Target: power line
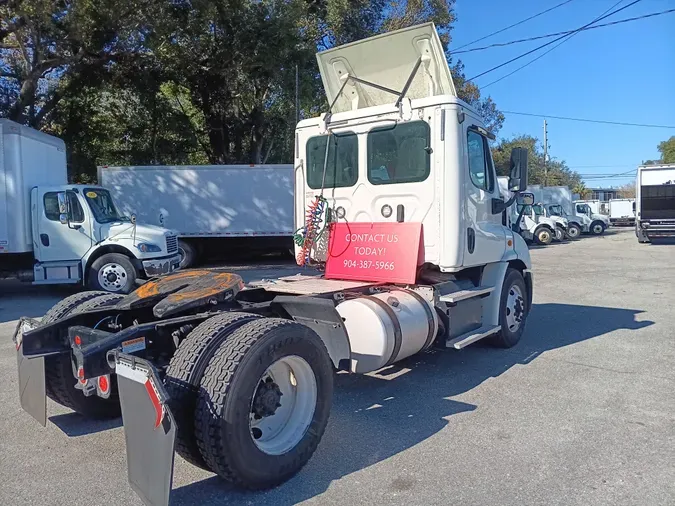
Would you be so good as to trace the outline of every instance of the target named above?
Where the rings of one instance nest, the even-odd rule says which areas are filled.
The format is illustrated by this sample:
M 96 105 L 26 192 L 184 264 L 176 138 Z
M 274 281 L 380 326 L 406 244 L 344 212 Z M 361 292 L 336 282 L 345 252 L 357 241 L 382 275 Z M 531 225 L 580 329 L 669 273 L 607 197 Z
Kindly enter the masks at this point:
M 570 169 L 591 168 L 614 168 L 633 167 L 638 165 L 640 164 L 635 164 L 631 165 L 581 165 L 570 167 L 569 166 Z
M 472 81 L 504 66 L 509 64 L 552 44 L 566 38 L 570 38 L 578 32 L 595 23 L 602 20 L 638 3 L 643 0 L 634 0 L 633 2 L 619 9 L 613 11 L 607 14 L 604 14 L 574 31 L 572 34 L 564 35 L 553 40 L 545 43 L 537 47 L 483 72 L 467 80 Z M 624 0 L 620 0 L 609 9 L 613 9 Z
M 460 49 L 468 46 L 491 37 L 495 35 L 503 32 L 509 29 L 524 23 L 530 20 L 540 16 L 546 13 L 556 9 L 566 4 L 571 2 L 573 0 L 566 0 L 561 3 L 527 18 L 506 27 L 495 32 L 489 34 L 459 47 L 458 49 Z
M 515 40 L 502 43 L 497 43 L 485 46 L 459 51 L 451 51 L 452 54 L 459 54 L 480 51 L 497 47 L 502 47 L 520 43 L 543 39 L 563 35 L 568 35 L 574 33 L 576 30 L 568 30 L 570 31 L 559 32 L 522 39 Z M 615 21 L 588 27 L 580 31 L 584 31 L 635 21 L 675 12 L 675 8 L 663 11 L 657 12 L 644 15 Z
M 624 126 L 628 126 L 652 128 L 675 129 L 675 125 L 668 125 L 646 124 L 625 122 L 601 120 L 582 118 L 567 117 L 550 115 L 546 115 L 509 111 L 501 111 L 506 114 L 510 114 L 535 117 L 551 119 L 594 123 L 615 125 Z

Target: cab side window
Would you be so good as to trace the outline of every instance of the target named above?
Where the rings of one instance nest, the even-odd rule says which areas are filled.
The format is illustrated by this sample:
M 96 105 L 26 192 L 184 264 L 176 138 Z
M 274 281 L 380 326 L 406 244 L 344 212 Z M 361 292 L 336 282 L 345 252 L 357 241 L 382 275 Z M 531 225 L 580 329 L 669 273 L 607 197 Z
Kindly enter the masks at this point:
M 470 176 L 472 183 L 478 188 L 491 193 L 494 189 L 494 171 L 489 150 L 488 140 L 480 134 L 473 130 L 469 130 L 467 142 L 468 160 Z
M 60 213 L 59 214 L 58 196 L 58 192 L 49 192 L 44 194 L 44 208 L 46 218 L 52 221 L 59 221 Z M 76 223 L 80 223 L 84 222 L 84 213 L 76 194 L 69 190 L 66 194 L 69 205 L 69 217 L 71 222 Z

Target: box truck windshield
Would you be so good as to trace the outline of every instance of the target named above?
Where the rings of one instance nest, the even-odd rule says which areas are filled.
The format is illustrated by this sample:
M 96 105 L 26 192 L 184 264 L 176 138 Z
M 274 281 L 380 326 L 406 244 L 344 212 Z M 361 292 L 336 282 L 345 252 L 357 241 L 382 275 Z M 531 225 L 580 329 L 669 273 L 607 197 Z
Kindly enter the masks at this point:
M 87 188 L 84 193 L 87 201 L 98 223 L 106 223 L 130 221 L 128 218 L 119 213 L 109 192 L 99 188 Z

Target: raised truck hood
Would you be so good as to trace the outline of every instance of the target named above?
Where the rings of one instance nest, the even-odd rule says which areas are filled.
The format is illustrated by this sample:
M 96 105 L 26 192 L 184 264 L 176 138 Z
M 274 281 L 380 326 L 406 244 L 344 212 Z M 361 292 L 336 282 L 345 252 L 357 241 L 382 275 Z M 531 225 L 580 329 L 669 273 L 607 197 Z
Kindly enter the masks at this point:
M 440 95 L 457 95 L 441 43 L 433 23 L 426 23 L 369 38 L 322 52 L 317 54 L 319 68 L 328 102 L 333 103 L 336 97 L 341 94 L 332 109 L 333 113 L 396 103 L 397 96 L 384 90 L 357 81 L 366 81 L 401 93 L 420 60 L 421 62 L 405 94 L 405 98 L 414 99 Z

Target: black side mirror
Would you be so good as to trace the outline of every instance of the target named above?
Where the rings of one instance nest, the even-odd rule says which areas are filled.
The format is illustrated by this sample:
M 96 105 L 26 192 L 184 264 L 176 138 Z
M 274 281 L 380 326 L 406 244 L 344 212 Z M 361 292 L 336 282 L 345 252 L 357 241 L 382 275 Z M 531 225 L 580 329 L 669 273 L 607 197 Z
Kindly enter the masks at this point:
M 516 147 L 512 149 L 510 160 L 509 183 L 509 190 L 514 191 L 524 191 L 527 189 L 528 159 L 528 152 L 526 148 Z
M 534 203 L 534 195 L 531 193 L 520 193 L 518 196 L 517 202 L 522 205 L 525 206 L 532 206 Z

